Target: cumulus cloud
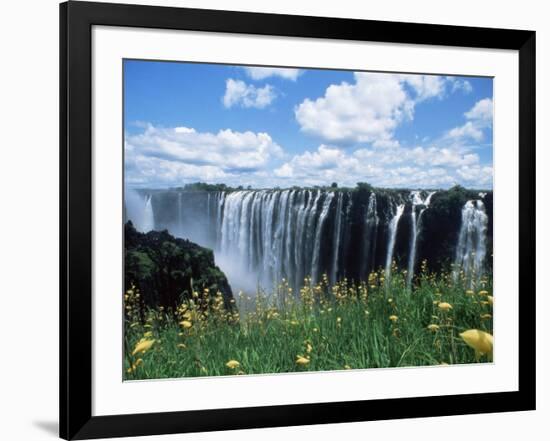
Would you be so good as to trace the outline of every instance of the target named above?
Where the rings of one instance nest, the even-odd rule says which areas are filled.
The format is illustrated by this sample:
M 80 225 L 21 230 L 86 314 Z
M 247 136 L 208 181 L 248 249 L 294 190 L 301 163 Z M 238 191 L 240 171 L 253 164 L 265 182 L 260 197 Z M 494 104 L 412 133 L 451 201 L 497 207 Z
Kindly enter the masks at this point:
M 488 125 L 492 125 L 493 113 L 493 102 L 491 98 L 484 98 L 476 103 L 471 110 L 465 113 L 465 117 L 469 120 L 487 124 Z
M 443 76 L 429 75 L 396 75 L 399 79 L 408 85 L 414 90 L 416 102 L 422 101 L 431 98 L 437 97 L 442 98 L 444 95 L 446 87 L 446 80 Z
M 297 79 L 302 73 L 301 69 L 287 68 L 261 67 L 243 67 L 248 76 L 254 80 L 262 80 L 271 77 L 278 77 L 292 81 L 296 81 Z
M 483 133 L 481 129 L 475 125 L 470 120 L 463 125 L 449 130 L 447 136 L 453 139 L 465 139 L 469 138 L 480 142 L 483 138 Z
M 469 81 L 467 80 L 462 79 L 458 79 L 454 77 L 447 77 L 447 82 L 448 80 L 451 84 L 451 92 L 461 91 L 465 94 L 469 94 L 473 91 L 473 87 Z
M 488 165 L 476 165 L 474 166 L 462 167 L 457 170 L 457 174 L 461 179 L 462 183 L 467 186 L 482 187 L 488 188 L 492 187 L 493 179 L 493 170 L 492 166 Z
M 302 131 L 332 141 L 383 142 L 392 141 L 393 133 L 398 124 L 404 119 L 411 119 L 414 106 L 414 102 L 409 98 L 399 78 L 395 75 L 355 73 L 355 84 L 343 82 L 337 85 L 330 85 L 326 90 L 324 96 L 314 100 L 306 99 L 295 108 L 295 115 Z
M 303 132 L 317 136 L 329 142 L 359 142 L 370 143 L 379 147 L 395 147 L 398 143 L 394 138 L 394 132 L 402 122 L 413 119 L 415 106 L 422 101 L 437 98 L 442 100 L 452 82 L 447 77 L 432 75 L 387 74 L 381 73 L 355 72 L 353 83 L 344 82 L 330 85 L 322 96 L 315 99 L 306 99 L 295 108 L 295 117 Z
M 485 136 L 485 130 L 492 128 L 493 114 L 493 102 L 491 98 L 484 98 L 475 103 L 475 105 L 468 111 L 463 114 L 467 120 L 463 125 L 451 129 L 446 133 L 445 137 L 458 142 L 462 142 L 470 140 L 478 142 L 482 141 Z
M 261 88 L 250 85 L 240 80 L 235 80 L 230 78 L 226 80 L 226 89 L 222 101 L 226 108 L 230 108 L 234 106 L 238 106 L 246 108 L 256 108 L 261 109 L 269 106 L 276 97 L 276 94 L 274 88 L 268 84 Z
M 342 148 L 322 144 L 315 150 L 296 155 L 274 170 L 274 177 L 282 179 L 290 185 L 327 185 L 331 182 L 335 181 L 342 185 L 353 186 L 358 182 L 367 181 L 375 186 L 390 187 L 408 187 L 437 188 L 446 187 L 459 183 L 466 185 L 479 185 L 490 186 L 492 181 L 492 168 L 481 164 L 479 156 L 475 153 L 465 152 L 452 148 L 435 146 L 407 148 L 400 146 L 385 149 L 371 148 L 361 148 L 351 152 Z
M 154 182 L 169 183 L 173 185 L 199 180 L 213 180 L 228 179 L 243 173 L 252 173 L 267 167 L 271 160 L 283 157 L 283 149 L 266 133 L 238 132 L 227 129 L 215 133 L 199 132 L 192 128 L 185 127 L 165 128 L 148 125 L 144 132 L 134 135 L 127 135 L 125 140 L 126 168 L 129 178 L 135 183 Z

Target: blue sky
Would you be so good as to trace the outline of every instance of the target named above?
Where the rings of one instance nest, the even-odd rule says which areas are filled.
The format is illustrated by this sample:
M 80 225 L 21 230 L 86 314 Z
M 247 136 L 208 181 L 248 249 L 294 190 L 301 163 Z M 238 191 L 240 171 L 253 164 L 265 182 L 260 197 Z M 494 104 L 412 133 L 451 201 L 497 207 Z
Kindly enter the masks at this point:
M 447 188 L 455 184 L 476 188 L 491 188 L 493 156 L 492 123 L 493 119 L 492 78 L 379 73 L 310 69 L 270 68 L 191 63 L 124 60 L 125 110 L 125 178 L 128 185 L 153 188 L 173 187 L 199 181 L 257 188 L 340 184 L 353 187 L 356 182 L 368 182 L 376 186 L 410 188 Z

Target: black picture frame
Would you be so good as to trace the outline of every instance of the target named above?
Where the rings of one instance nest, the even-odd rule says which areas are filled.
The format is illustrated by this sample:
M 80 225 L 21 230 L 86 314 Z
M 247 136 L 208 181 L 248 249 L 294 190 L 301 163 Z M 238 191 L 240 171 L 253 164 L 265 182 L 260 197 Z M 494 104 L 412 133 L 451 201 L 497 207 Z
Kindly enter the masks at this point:
M 299 425 L 529 410 L 535 410 L 535 62 L 535 32 L 528 31 L 301 16 L 69 1 L 60 5 L 60 293 L 60 437 L 67 439 L 82 439 Z M 291 405 L 102 416 L 92 416 L 92 210 L 92 80 L 91 33 L 93 25 L 184 30 L 382 42 L 437 45 L 515 50 L 519 55 L 519 203 L 519 279 L 522 285 L 519 301 L 519 391 L 505 392 Z

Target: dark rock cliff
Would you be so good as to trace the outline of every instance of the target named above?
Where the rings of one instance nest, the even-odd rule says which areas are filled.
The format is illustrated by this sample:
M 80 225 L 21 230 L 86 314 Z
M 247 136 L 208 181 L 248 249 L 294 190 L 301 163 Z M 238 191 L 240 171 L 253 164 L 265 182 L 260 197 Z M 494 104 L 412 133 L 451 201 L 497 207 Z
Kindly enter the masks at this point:
M 215 264 L 213 252 L 188 240 L 175 238 L 166 231 L 152 231 L 146 234 L 138 232 L 130 222 L 126 222 L 125 227 L 125 290 L 134 285 L 141 291 L 143 301 L 146 306 L 173 308 L 182 300 L 191 297 L 193 291 L 201 292 L 207 287 L 212 295 L 219 291 L 223 294 L 225 303 L 228 304 L 233 295 L 225 274 Z

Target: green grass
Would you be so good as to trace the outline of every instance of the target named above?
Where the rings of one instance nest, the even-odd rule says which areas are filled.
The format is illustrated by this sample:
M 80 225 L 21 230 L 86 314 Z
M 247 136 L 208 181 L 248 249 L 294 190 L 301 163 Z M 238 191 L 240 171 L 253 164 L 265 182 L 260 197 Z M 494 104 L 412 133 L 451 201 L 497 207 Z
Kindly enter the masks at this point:
M 308 280 L 298 295 L 293 295 L 284 280 L 276 294 L 269 297 L 259 294 L 252 299 L 241 294 L 236 297 L 237 308 L 224 308 L 222 296 L 195 292 L 193 300 L 184 302 L 176 312 L 160 309 L 138 310 L 139 292 L 130 289 L 126 294 L 127 319 L 125 326 L 125 375 L 128 380 L 143 379 L 336 370 L 485 362 L 490 361 L 491 353 L 477 358 L 475 352 L 458 335 L 467 329 L 478 329 L 492 333 L 492 279 L 486 276 L 471 290 L 462 277 L 455 284 L 450 274 L 428 274 L 424 268 L 411 292 L 405 285 L 406 273 L 394 271 L 390 282 L 384 279 L 383 271 L 371 274 L 368 283 L 352 286 L 345 280 L 333 287 L 329 287 L 325 276 L 319 285 L 311 286 Z M 144 340 L 155 340 L 150 349 L 132 354 L 138 343 Z M 453 307 L 446 311 L 439 307 L 439 302 L 447 302 Z M 232 359 L 240 364 L 232 369 L 225 365 Z M 440 327 L 434 331 L 426 327 L 434 323 Z M 306 360 L 305 365 L 295 362 L 299 356 Z M 130 368 L 140 358 L 135 369 Z

